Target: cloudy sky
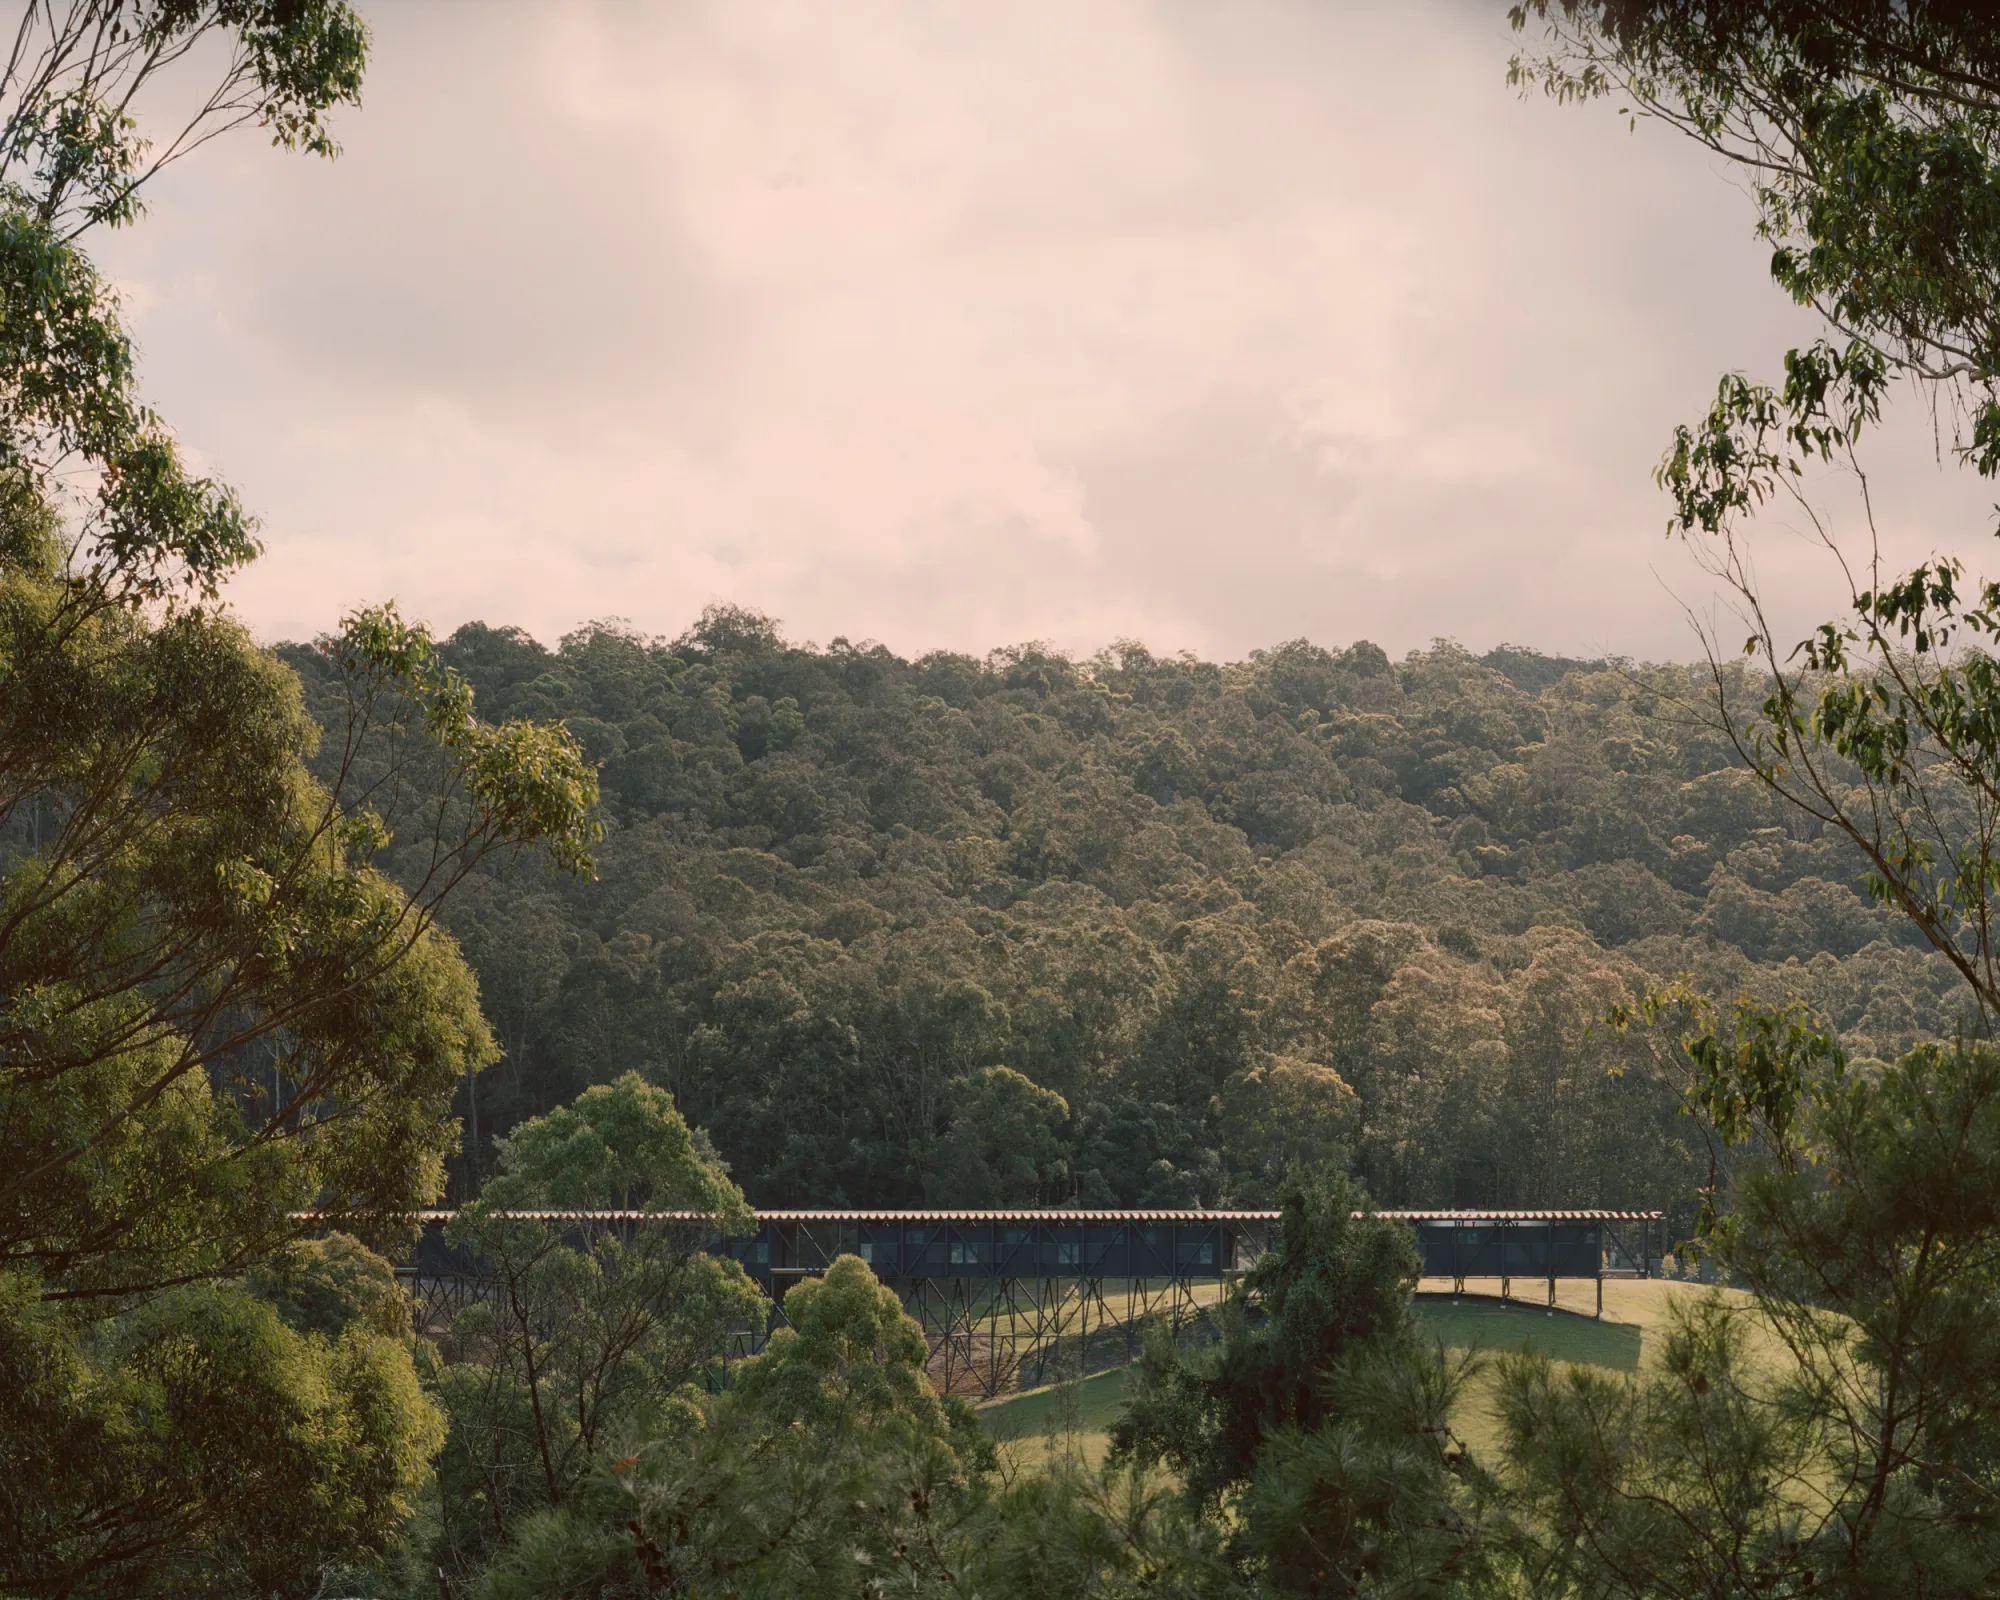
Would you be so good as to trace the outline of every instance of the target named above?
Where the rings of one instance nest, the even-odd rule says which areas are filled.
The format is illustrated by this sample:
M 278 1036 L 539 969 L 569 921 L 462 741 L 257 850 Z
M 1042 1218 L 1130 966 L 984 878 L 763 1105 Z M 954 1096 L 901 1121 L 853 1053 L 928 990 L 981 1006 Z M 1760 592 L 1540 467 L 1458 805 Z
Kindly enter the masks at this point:
M 1669 132 L 1514 96 L 1502 0 L 1192 4 L 433 4 L 373 0 L 374 55 L 362 110 L 342 115 L 338 163 L 281 156 L 249 137 L 211 148 L 161 180 L 146 221 L 93 247 L 122 288 L 150 394 L 202 460 L 237 484 L 264 522 L 269 553 L 234 585 L 233 602 L 265 638 L 305 637 L 384 596 L 445 630 L 472 618 L 517 624 L 550 641 L 590 618 L 671 635 L 719 600 L 766 610 L 796 639 L 876 638 L 903 652 L 1045 640 L 1086 653 L 1122 636 L 1228 658 L 1291 636 L 1410 649 L 1434 637 L 1663 658 L 1693 653 L 1681 602 L 1707 603 L 1649 476 L 1674 423 L 1697 413 L 1725 367 L 1764 372 L 1812 328 L 1771 289 L 1736 180 Z M 1881 449 L 1899 545 L 1975 548 L 1986 497 L 1941 470 L 1914 412 Z M 1801 624 L 1835 600 L 1824 559 L 1775 525 L 1759 550 L 1764 579 Z

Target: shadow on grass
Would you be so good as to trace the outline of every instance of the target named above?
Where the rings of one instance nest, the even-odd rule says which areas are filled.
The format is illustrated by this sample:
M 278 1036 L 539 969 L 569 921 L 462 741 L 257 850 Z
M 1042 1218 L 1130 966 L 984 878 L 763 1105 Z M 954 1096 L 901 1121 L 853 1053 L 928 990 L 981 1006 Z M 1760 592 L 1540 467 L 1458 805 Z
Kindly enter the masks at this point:
M 1555 1360 L 1625 1372 L 1638 1370 L 1643 1342 L 1642 1329 L 1632 1324 L 1601 1321 L 1562 1310 L 1549 1314 L 1545 1309 L 1516 1302 L 1506 1305 L 1467 1298 L 1455 1303 L 1447 1299 L 1420 1299 L 1416 1309 L 1424 1334 L 1452 1349 L 1480 1349 L 1493 1352 L 1525 1350 L 1544 1354 Z
M 1059 1386 L 1054 1385 L 991 1403 L 980 1408 L 981 1421 L 997 1437 L 1029 1437 L 1068 1420 L 1085 1431 L 1105 1431 L 1122 1411 L 1128 1370 L 1120 1368 L 1092 1375 L 1076 1385 L 1073 1419 L 1060 1418 Z

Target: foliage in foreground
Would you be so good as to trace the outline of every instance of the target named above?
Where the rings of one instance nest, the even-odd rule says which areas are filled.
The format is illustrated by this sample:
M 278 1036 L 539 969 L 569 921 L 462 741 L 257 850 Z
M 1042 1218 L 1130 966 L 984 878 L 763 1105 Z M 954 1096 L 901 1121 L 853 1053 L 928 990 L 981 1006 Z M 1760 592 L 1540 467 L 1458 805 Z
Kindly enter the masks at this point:
M 1001 1481 L 969 1425 L 929 1394 L 921 1332 L 853 1258 L 787 1300 L 795 1324 L 721 1396 L 688 1396 L 639 1424 L 566 1506 L 531 1515 L 481 1591 L 493 1595 L 740 1593 L 1407 1595 L 1589 1597 L 1983 1595 L 2000 1576 L 2000 1304 L 2000 1050 L 1982 1041 L 1918 1048 L 1893 1065 L 1853 1064 L 1807 1032 L 1776 1057 L 1727 1058 L 1702 1085 L 1703 1116 L 1742 1147 L 1729 1212 L 1708 1243 L 1739 1287 L 1731 1299 L 1688 1291 L 1658 1362 L 1627 1376 L 1515 1354 L 1499 1361 L 1500 1452 L 1475 1461 L 1451 1427 L 1468 1371 L 1413 1337 L 1409 1238 L 1337 1176 L 1300 1173 L 1288 1182 L 1279 1245 L 1241 1287 L 1219 1347 L 1190 1350 L 1152 1339 L 1103 1473 L 1060 1460 L 1046 1473 Z
M 612 1596 L 687 1593 L 847 1595 L 868 1592 L 938 1592 L 951 1575 L 972 1478 L 990 1465 L 991 1449 L 968 1410 L 938 1401 L 925 1378 L 927 1343 L 896 1297 L 857 1258 L 843 1257 L 820 1279 L 799 1284 L 786 1298 L 789 1327 L 776 1334 L 766 1352 L 742 1364 L 731 1391 L 674 1405 L 661 1426 L 620 1461 L 602 1463 L 582 1503 L 534 1517 L 479 1593 L 494 1600 L 584 1592 Z
M 1114 1431 L 1114 1448 L 1124 1455 L 1167 1462 L 1198 1501 L 1213 1501 L 1248 1478 L 1270 1433 L 1287 1429 L 1311 1431 L 1330 1416 L 1321 1380 L 1334 1366 L 1360 1351 L 1415 1347 L 1409 1300 L 1420 1269 L 1407 1229 L 1364 1208 L 1366 1197 L 1342 1177 L 1323 1171 L 1289 1180 L 1282 1194 L 1282 1218 L 1273 1250 L 1261 1258 L 1223 1308 L 1223 1338 L 1215 1348 L 1187 1352 L 1157 1329 L 1131 1381 L 1127 1414 Z
M 1231 1293 L 1217 1346 L 1186 1350 L 1155 1329 L 1131 1384 L 1126 1415 L 1113 1429 L 1114 1460 L 1171 1465 L 1188 1504 L 1210 1517 L 1240 1573 L 1275 1594 L 1444 1593 L 1485 1571 L 1476 1493 L 1484 1482 L 1450 1425 L 1468 1370 L 1419 1340 L 1410 1306 L 1419 1266 L 1406 1226 L 1376 1216 L 1365 1194 L 1341 1176 L 1323 1169 L 1294 1171 L 1282 1190 L 1283 1214 L 1274 1247 Z
M 522 1125 L 502 1147 L 503 1169 L 452 1225 L 447 1238 L 483 1264 L 491 1293 L 461 1313 L 442 1343 L 447 1360 L 434 1385 L 450 1421 L 450 1436 L 437 1468 L 438 1530 L 432 1554 L 436 1570 L 459 1577 L 485 1566 L 527 1516 L 570 1507 L 637 1427 L 683 1413 L 688 1387 L 719 1370 L 740 1331 L 762 1329 L 770 1306 L 736 1263 L 706 1250 L 709 1234 L 746 1231 L 749 1216 L 739 1193 L 697 1141 L 664 1092 L 631 1075 L 584 1093 L 574 1105 Z M 627 1223 L 585 1220 L 554 1222 L 517 1214 L 554 1208 L 686 1213 L 688 1218 Z
M 1569 101 L 1621 93 L 1634 111 L 1683 131 L 1747 175 L 1777 283 L 1824 317 L 1834 337 L 1785 353 L 1782 382 L 1726 375 L 1706 416 L 1678 432 L 1659 473 L 1679 532 L 1732 594 L 1768 688 L 1754 705 L 1731 704 L 1731 649 L 1710 638 L 1715 716 L 1750 771 L 1797 814 L 1847 840 L 1867 865 L 1870 894 L 1905 918 L 1955 971 L 1972 1001 L 1970 1036 L 1901 1053 L 1895 1065 L 1852 1063 L 1822 1029 L 1741 1009 L 1757 1038 L 1725 1048 L 1712 1033 L 1689 1038 L 1696 1098 L 1719 1139 L 1751 1152 L 1722 1193 L 1709 1247 L 1755 1298 L 1747 1320 L 1708 1306 L 1687 1316 L 1658 1375 L 1618 1383 L 1514 1362 L 1504 1385 L 1521 1549 L 1545 1592 L 1638 1595 L 1990 1593 L 2000 1572 L 1993 1299 L 2000 1231 L 2000 1056 L 1985 1039 L 1996 1012 L 1996 837 L 1999 589 L 1941 557 L 1900 575 L 1884 569 L 1862 445 L 1898 375 L 1926 392 L 1958 464 L 1990 478 L 2000 467 L 2000 301 L 1994 293 L 2000 163 L 2000 26 L 1987 6 L 1771 0 L 1688 8 L 1661 0 L 1536 0 L 1512 8 L 1516 27 L 1546 26 L 1546 52 L 1515 60 L 1514 76 Z M 1774 498 L 1805 519 L 1847 581 L 1851 607 L 1794 648 L 1774 631 L 1747 549 L 1755 514 Z M 1852 539 L 1823 497 L 1840 482 L 1855 490 Z M 1744 1360 L 1753 1337 L 1783 1352 L 1775 1374 Z
M 1764 1152 L 1737 1179 L 1731 1213 L 1710 1241 L 1719 1259 L 1752 1296 L 1748 1307 L 1712 1300 L 1684 1305 L 1657 1370 L 1625 1378 L 1518 1357 L 1503 1362 L 1500 1406 L 1507 1433 L 1505 1483 L 1515 1553 L 1541 1593 L 1660 1597 L 1690 1594 L 1989 1594 L 2000 1573 L 2000 1336 L 2000 1050 L 1983 1041 L 1921 1048 L 1886 1070 L 1853 1070 L 1836 1056 L 1792 1060 L 1783 1083 L 1734 1082 Z
M 0 1152 L 0 1589 L 29 1595 L 311 1593 L 334 1562 L 392 1548 L 442 1435 L 404 1327 L 341 1314 L 374 1269 L 292 1245 L 332 1224 L 392 1239 L 438 1191 L 457 1134 L 450 1093 L 494 1054 L 471 974 L 435 919 L 440 897 L 492 852 L 541 845 L 560 866 L 586 871 L 595 779 L 561 730 L 484 723 L 425 635 L 385 608 L 357 615 L 323 655 L 348 711 L 347 742 L 373 735 L 395 750 L 366 793 L 308 767 L 328 747 L 294 676 L 227 614 L 222 584 L 256 553 L 255 525 L 227 486 L 192 472 L 167 426 L 139 399 L 130 340 L 78 237 L 135 218 L 142 186 L 164 164 L 230 127 L 259 121 L 278 144 L 332 154 L 326 114 L 357 97 L 367 32 L 341 0 L 232 0 L 196 6 L 85 0 L 21 8 L 0 90 Z M 374 864 L 394 828 L 423 835 L 432 870 L 400 886 Z M 161 146 L 148 142 L 133 108 L 176 93 L 193 118 Z M 155 82 L 209 70 L 207 86 Z
M 1357 1192 L 1324 1172 L 1290 1184 L 1283 1246 L 1240 1294 L 1223 1351 L 1191 1354 L 1155 1340 L 1115 1460 L 1094 1473 L 1072 1460 L 1010 1477 L 964 1406 L 938 1400 L 928 1387 L 923 1333 L 862 1262 L 848 1256 L 786 1296 L 787 1327 L 717 1395 L 688 1394 L 642 1419 L 566 1504 L 528 1515 L 476 1591 L 491 1600 L 568 1595 L 1287 1595 L 1446 1591 L 1492 1569 L 1478 1534 L 1480 1477 L 1448 1430 L 1460 1378 L 1410 1333 L 1411 1249 L 1402 1225 L 1348 1215 Z
M 82 1322 L 70 1308 L 35 1297 L 30 1279 L 0 1279 L 0 1540 L 7 1592 L 23 1594 L 214 1595 L 311 1592 L 327 1565 L 393 1550 L 444 1432 L 437 1406 L 420 1389 L 407 1342 L 358 1324 L 333 1333 L 295 1333 L 266 1302 L 229 1285 L 190 1285 L 149 1297 L 120 1318 Z

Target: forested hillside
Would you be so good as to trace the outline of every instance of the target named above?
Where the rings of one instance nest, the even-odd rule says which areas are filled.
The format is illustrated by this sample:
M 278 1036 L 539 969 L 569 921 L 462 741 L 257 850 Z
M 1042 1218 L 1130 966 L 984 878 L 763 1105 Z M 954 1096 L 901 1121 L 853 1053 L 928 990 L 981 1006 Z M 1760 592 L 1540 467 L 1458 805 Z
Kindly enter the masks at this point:
M 1295 641 L 1225 666 L 1125 645 L 1085 662 L 1031 647 L 905 660 L 878 646 L 788 644 L 765 618 L 719 609 L 671 643 L 595 625 L 550 650 L 515 630 L 468 624 L 444 648 L 489 717 L 563 718 L 601 767 L 606 835 L 594 884 L 519 865 L 468 883 L 449 909 L 506 1055 L 475 1086 L 483 1171 L 495 1134 L 631 1067 L 666 1087 L 713 1139 L 753 1202 L 1206 1204 L 1265 1200 L 1287 1159 L 1340 1145 L 1384 1204 L 1684 1205 L 1707 1160 L 1653 1054 L 1601 1018 L 1644 985 L 1688 973 L 1709 993 L 1804 998 L 1839 1027 L 1856 1053 L 1887 1058 L 1954 1023 L 1954 981 L 1859 889 L 1859 862 L 1767 796 L 1699 713 L 1705 672 L 1437 646 L 1397 662 L 1368 642 L 1335 651 Z M 336 704 L 323 658 L 300 646 L 285 651 L 323 715 Z

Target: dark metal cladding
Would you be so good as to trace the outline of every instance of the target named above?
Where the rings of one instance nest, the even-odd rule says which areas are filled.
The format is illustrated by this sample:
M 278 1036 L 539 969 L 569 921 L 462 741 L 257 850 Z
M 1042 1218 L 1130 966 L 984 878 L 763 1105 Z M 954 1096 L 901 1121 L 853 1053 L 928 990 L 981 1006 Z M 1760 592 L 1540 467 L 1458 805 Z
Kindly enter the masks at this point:
M 772 1281 L 822 1272 L 841 1254 L 855 1254 L 886 1281 L 923 1278 L 960 1279 L 1091 1277 L 1219 1280 L 1246 1269 L 1265 1247 L 1273 1216 L 1254 1213 L 1151 1213 L 1057 1212 L 918 1214 L 761 1212 L 756 1235 L 718 1242 L 718 1248 L 740 1262 L 753 1278 Z
M 1418 1245 L 1427 1277 L 1469 1278 L 1595 1278 L 1601 1270 L 1603 1249 L 1602 1228 L 1597 1221 L 1481 1221 L 1422 1221 L 1417 1226 Z

